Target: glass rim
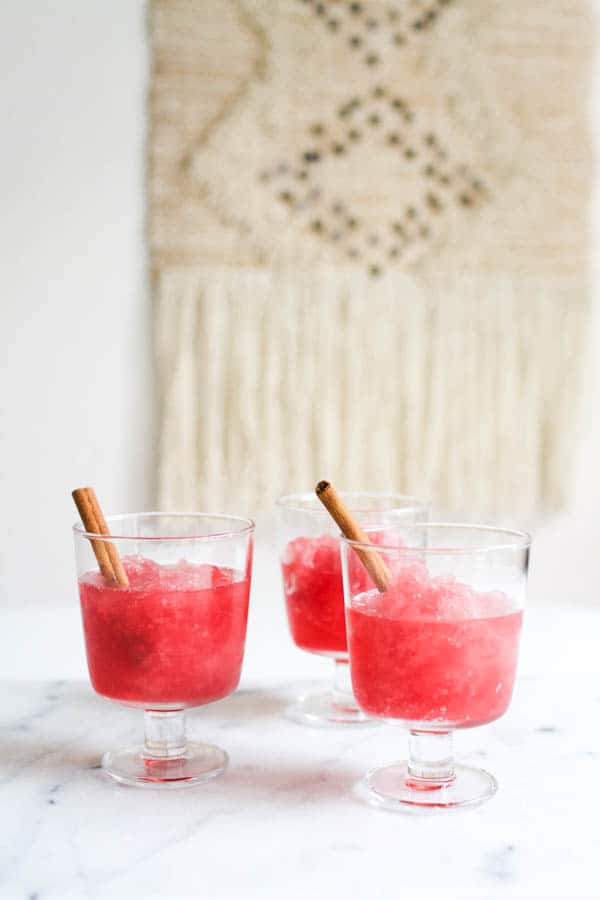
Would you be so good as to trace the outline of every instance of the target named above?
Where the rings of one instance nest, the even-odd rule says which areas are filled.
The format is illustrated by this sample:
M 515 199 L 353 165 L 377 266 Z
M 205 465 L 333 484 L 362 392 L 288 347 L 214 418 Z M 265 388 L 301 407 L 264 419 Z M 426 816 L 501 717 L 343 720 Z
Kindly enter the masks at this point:
M 381 509 L 370 507 L 361 508 L 351 507 L 351 513 L 387 513 L 396 511 L 400 512 L 424 510 L 432 504 L 428 500 L 411 495 L 403 494 L 394 491 L 376 490 L 368 490 L 352 491 L 338 490 L 339 495 L 346 500 L 361 497 L 372 497 L 378 499 L 394 499 L 400 501 L 406 501 L 406 505 Z M 276 507 L 293 511 L 322 514 L 326 516 L 330 515 L 327 510 L 320 502 L 314 491 L 288 493 L 278 498 L 275 503 Z M 317 502 L 316 507 L 308 507 L 302 504 L 308 500 Z
M 241 528 L 204 534 L 190 535 L 156 535 L 120 535 L 111 531 L 108 535 L 87 531 L 81 522 L 76 522 L 72 527 L 73 532 L 81 537 L 108 542 L 116 540 L 121 541 L 150 542 L 203 542 L 216 541 L 251 534 L 255 529 L 255 523 L 252 519 L 226 514 L 199 512 L 166 512 L 153 511 L 149 512 L 127 513 L 106 516 L 107 525 L 124 521 L 128 519 L 145 517 L 149 519 L 163 517 L 178 519 L 193 517 L 204 519 L 221 519 L 233 523 L 244 524 Z
M 531 535 L 525 531 L 486 524 L 453 522 L 422 522 L 420 523 L 408 523 L 403 527 L 414 529 L 426 530 L 440 529 L 470 531 L 495 534 L 506 536 L 507 541 L 490 546 L 452 546 L 434 547 L 402 546 L 371 543 L 349 539 L 340 533 L 340 539 L 342 543 L 360 550 L 376 550 L 393 551 L 397 553 L 416 554 L 463 554 L 496 552 L 502 550 L 529 549 L 531 542 Z M 507 540 L 511 536 L 513 540 Z

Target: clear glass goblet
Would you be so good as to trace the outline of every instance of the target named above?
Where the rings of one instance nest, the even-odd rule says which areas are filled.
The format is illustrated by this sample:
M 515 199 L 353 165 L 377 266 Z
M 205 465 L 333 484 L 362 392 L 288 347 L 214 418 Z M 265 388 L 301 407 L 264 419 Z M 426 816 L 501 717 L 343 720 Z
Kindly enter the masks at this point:
M 107 517 L 110 537 L 88 533 L 80 523 L 73 526 L 80 600 L 89 673 L 94 691 L 112 701 L 145 710 L 145 744 L 104 754 L 102 764 L 106 773 L 123 784 L 168 788 L 193 785 L 220 775 L 227 767 L 227 753 L 213 745 L 186 741 L 185 710 L 219 700 L 234 691 L 239 681 L 244 650 L 252 564 L 253 521 L 234 517 L 196 513 L 144 513 Z M 108 581 L 100 571 L 89 541 L 113 542 L 122 560 L 129 582 L 128 588 Z
M 509 705 L 514 683 L 526 585 L 530 540 L 526 533 L 485 526 L 430 523 L 395 529 L 392 541 L 388 525 L 386 545 L 376 547 L 392 574 L 388 591 L 363 590 L 357 577 L 363 565 L 354 550 L 373 552 L 368 545 L 342 539 L 342 559 L 351 674 L 356 701 L 367 715 L 402 724 L 409 729 L 409 760 L 369 771 L 365 779 L 369 800 L 390 809 L 448 808 L 479 804 L 496 793 L 496 779 L 484 770 L 454 763 L 452 748 L 453 730 L 487 724 L 502 715 Z
M 279 515 L 279 542 L 284 592 L 291 635 L 296 646 L 311 653 L 329 657 L 334 661 L 334 675 L 332 687 L 324 692 L 302 696 L 288 711 L 288 715 L 297 722 L 318 727 L 345 724 L 373 724 L 372 720 L 359 709 L 353 697 L 349 674 L 343 589 L 339 542 L 339 529 L 316 496 L 312 492 L 287 495 L 279 499 L 277 504 Z M 380 534 L 385 532 L 387 523 L 401 524 L 426 521 L 428 514 L 428 503 L 409 496 L 386 492 L 340 492 L 342 498 L 362 526 L 376 521 Z

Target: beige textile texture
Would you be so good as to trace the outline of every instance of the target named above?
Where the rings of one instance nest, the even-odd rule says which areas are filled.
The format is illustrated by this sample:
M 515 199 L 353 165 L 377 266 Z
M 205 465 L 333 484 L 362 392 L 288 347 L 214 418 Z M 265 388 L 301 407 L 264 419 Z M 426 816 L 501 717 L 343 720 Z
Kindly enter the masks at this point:
M 588 195 L 592 178 L 586 122 L 592 14 L 584 0 L 428 0 L 421 2 L 278 0 L 154 0 L 152 7 L 153 75 L 151 106 L 150 224 L 160 405 L 159 500 L 161 507 L 260 511 L 281 491 L 307 489 L 324 476 L 347 488 L 392 488 L 427 495 L 463 512 L 526 514 L 560 508 L 568 485 L 587 311 Z

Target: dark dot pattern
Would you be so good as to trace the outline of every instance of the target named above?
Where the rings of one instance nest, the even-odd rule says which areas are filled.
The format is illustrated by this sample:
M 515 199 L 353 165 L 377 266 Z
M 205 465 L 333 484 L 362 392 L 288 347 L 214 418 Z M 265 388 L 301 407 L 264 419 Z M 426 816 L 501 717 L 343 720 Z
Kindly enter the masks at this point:
M 343 258 L 364 267 L 372 278 L 381 277 L 389 266 L 408 265 L 420 246 L 430 244 L 440 230 L 440 223 L 452 208 L 457 214 L 468 215 L 490 197 L 485 181 L 464 162 L 450 163 L 448 150 L 433 128 L 422 128 L 417 113 L 407 98 L 397 94 L 394 85 L 375 82 L 364 95 L 350 97 L 329 115 L 306 124 L 305 147 L 299 146 L 296 161 L 282 160 L 257 173 L 257 179 L 282 207 L 312 235 L 312 239 L 329 242 Z M 414 0 L 410 3 L 392 3 L 375 11 L 369 3 L 356 0 L 300 0 L 307 12 L 311 10 L 334 41 L 342 40 L 356 62 L 374 70 L 371 77 L 375 76 L 383 54 L 400 52 L 434 26 L 456 0 Z M 396 160 L 400 177 L 413 187 L 414 201 L 397 209 L 392 220 L 363 221 L 353 212 L 350 200 L 341 190 L 338 197 L 327 195 L 318 187 L 322 162 L 351 157 L 363 143 L 367 150 L 375 142 Z
M 363 64 L 370 68 L 378 66 L 381 61 L 380 51 L 381 43 L 379 36 L 383 32 L 385 46 L 392 52 L 396 52 L 416 40 L 421 40 L 423 35 L 433 27 L 455 0 L 418 0 L 410 4 L 397 2 L 374 15 L 371 4 L 366 0 L 359 2 L 352 0 L 300 0 L 301 5 L 310 9 L 332 36 L 342 32 L 346 32 L 348 45 L 354 51 L 366 48 L 367 52 L 362 59 Z M 377 47 L 373 43 L 377 39 Z

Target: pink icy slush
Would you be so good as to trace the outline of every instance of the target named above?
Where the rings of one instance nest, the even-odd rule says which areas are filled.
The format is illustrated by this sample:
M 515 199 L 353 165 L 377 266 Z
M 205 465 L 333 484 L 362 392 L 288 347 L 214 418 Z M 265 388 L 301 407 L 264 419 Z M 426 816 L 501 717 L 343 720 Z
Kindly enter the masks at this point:
M 108 584 L 99 572 L 89 572 L 79 579 L 79 588 L 89 672 L 92 684 L 97 693 L 134 706 L 181 707 L 201 705 L 224 697 L 234 690 L 239 680 L 245 640 L 250 580 L 229 569 L 180 561 L 175 565 L 164 565 L 139 557 L 125 557 L 123 561 L 130 583 L 126 589 Z
M 347 654 L 347 643 L 342 574 L 339 539 L 330 535 L 321 535 L 316 537 L 299 537 L 287 544 L 282 561 L 283 582 L 289 624 L 293 639 L 297 646 L 308 651 L 333 656 Z M 361 565 L 352 574 L 352 591 L 367 590 L 373 582 Z M 370 538 L 373 543 L 384 543 L 386 536 L 384 530 L 371 533 Z
M 403 720 L 409 723 L 437 723 L 452 727 L 472 727 L 492 721 L 504 713 L 511 699 L 523 612 L 502 592 L 478 592 L 452 578 L 430 578 L 423 564 L 415 563 L 397 573 L 391 589 L 383 595 L 374 590 L 354 596 L 347 613 L 352 683 L 358 705 L 370 715 Z
M 300 537 L 288 543 L 282 562 L 282 572 L 289 624 L 293 639 L 298 647 L 316 653 L 345 654 L 347 650 L 339 540 L 333 536 L 323 535 L 318 537 Z

